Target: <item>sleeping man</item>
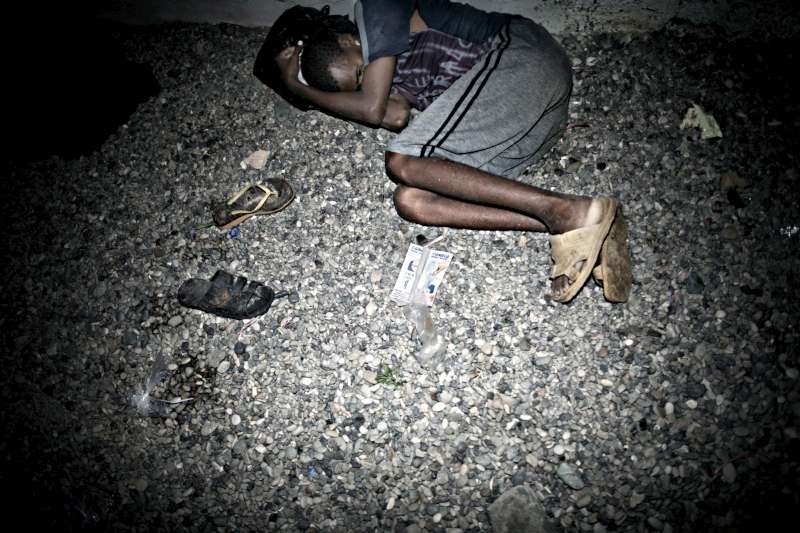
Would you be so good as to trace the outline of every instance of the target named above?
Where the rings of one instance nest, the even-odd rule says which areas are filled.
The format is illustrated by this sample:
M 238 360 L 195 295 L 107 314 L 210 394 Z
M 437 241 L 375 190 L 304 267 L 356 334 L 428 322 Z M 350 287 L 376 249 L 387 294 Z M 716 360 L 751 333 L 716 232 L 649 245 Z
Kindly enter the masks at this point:
M 619 203 L 613 198 L 577 196 L 546 190 L 514 180 L 548 152 L 564 132 L 572 86 L 571 65 L 563 49 L 541 25 L 520 16 L 486 12 L 447 0 L 359 0 L 354 9 L 355 25 L 348 18 L 301 6 L 288 9 L 273 26 L 256 61 L 254 73 L 289 102 L 304 110 L 312 107 L 344 119 L 400 132 L 389 144 L 385 156 L 386 173 L 397 185 L 393 198 L 399 216 L 422 225 L 483 230 L 515 230 L 549 233 L 553 263 L 550 298 L 565 303 L 572 300 L 592 274 L 603 284 L 606 299 L 616 302 L 627 301 L 632 282 L 625 221 Z M 411 107 L 420 112 L 409 121 Z

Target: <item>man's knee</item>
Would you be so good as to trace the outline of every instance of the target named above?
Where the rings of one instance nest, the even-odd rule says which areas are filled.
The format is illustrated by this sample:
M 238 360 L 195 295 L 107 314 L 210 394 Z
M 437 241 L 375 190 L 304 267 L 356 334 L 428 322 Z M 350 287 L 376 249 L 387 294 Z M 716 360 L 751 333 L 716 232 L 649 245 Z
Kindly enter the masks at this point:
M 386 172 L 390 179 L 395 183 L 408 185 L 408 171 L 409 163 L 412 157 L 407 155 L 389 151 L 385 152 L 385 166 Z
M 395 190 L 393 197 L 395 208 L 399 216 L 408 221 L 416 223 L 425 224 L 425 219 L 426 207 L 430 199 L 430 194 L 419 189 L 402 185 L 398 185 Z

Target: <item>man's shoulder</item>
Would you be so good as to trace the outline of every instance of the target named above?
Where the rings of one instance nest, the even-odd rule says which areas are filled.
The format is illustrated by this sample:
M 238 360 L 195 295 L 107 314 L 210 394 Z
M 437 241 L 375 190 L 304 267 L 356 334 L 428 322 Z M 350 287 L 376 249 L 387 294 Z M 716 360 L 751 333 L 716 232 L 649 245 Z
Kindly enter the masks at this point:
M 390 16 L 395 13 L 403 13 L 413 9 L 414 4 L 414 0 L 355 0 L 353 3 L 355 10 L 360 8 L 370 12 L 381 13 L 387 16 Z
M 357 0 L 354 6 L 354 17 L 360 33 L 362 49 L 367 63 L 379 57 L 390 56 L 395 56 L 405 51 L 408 47 L 409 23 L 414 6 L 414 0 Z

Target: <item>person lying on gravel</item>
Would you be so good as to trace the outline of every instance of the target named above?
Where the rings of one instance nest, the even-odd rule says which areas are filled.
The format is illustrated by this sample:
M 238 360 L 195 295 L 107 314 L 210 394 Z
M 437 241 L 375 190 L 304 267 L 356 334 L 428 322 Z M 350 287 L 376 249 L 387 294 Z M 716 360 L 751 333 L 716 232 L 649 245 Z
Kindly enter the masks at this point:
M 482 230 L 517 230 L 549 233 L 554 263 L 550 297 L 560 302 L 570 302 L 592 274 L 603 283 L 607 300 L 626 301 L 631 284 L 626 225 L 618 201 L 605 197 L 594 198 L 556 193 L 513 180 L 551 149 L 564 130 L 572 85 L 571 64 L 563 49 L 541 25 L 523 17 L 485 11 L 447 0 L 362 0 L 355 3 L 355 25 L 344 17 L 300 6 L 289 9 L 274 23 L 256 61 L 253 73 L 301 110 L 313 107 L 345 119 L 400 132 L 389 144 L 385 157 L 387 175 L 397 184 L 393 199 L 399 215 L 409 221 L 425 225 Z M 409 123 L 411 107 L 421 112 Z

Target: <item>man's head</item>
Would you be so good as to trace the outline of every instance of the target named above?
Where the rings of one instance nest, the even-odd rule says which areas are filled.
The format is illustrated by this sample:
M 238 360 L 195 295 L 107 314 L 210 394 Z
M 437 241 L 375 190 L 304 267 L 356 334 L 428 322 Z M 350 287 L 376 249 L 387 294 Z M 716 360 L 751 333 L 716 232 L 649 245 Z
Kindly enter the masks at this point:
M 289 92 L 282 82 L 280 70 L 275 59 L 281 51 L 302 41 L 306 47 L 314 48 L 314 43 L 329 33 L 356 38 L 358 31 L 355 25 L 345 16 L 330 15 L 328 6 L 318 9 L 300 6 L 295 6 L 286 10 L 275 22 L 269 32 L 257 56 L 253 70 L 256 77 L 281 95 L 287 101 L 296 107 L 305 110 L 310 108 L 309 103 Z M 303 62 L 306 60 L 304 49 Z
M 364 67 L 360 43 L 356 35 L 349 33 L 337 33 L 330 31 L 325 31 L 315 36 L 303 49 L 301 60 L 301 70 L 303 77 L 309 85 L 322 90 L 331 92 L 356 90 L 360 85 Z

